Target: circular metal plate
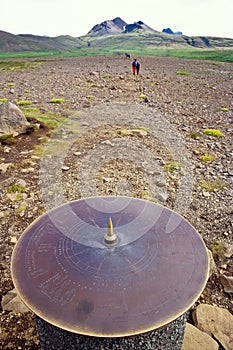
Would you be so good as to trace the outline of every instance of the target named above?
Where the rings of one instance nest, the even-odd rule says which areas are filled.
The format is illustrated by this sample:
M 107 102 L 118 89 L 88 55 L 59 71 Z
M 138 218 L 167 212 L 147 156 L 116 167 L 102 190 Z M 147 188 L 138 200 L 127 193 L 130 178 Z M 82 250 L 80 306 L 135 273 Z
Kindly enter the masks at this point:
M 117 337 L 138 334 L 163 326 L 187 311 L 200 295 L 206 283 L 208 275 L 208 257 L 206 248 L 202 239 L 192 226 L 178 214 L 162 206 L 143 200 L 125 197 L 94 197 L 68 203 L 48 212 L 32 223 L 20 238 L 13 252 L 11 265 L 13 281 L 20 296 L 26 305 L 39 316 L 52 324 L 75 333 L 104 337 Z M 112 221 L 114 232 L 117 236 L 117 242 L 112 245 L 106 244 L 104 238 L 107 232 L 110 217 Z

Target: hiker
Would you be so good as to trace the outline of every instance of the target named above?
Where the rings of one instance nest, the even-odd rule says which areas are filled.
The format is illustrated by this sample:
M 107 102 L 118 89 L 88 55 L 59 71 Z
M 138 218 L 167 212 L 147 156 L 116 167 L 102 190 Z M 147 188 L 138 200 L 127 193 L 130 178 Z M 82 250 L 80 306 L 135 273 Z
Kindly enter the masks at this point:
M 137 62 L 136 71 L 138 76 L 140 69 L 140 64 L 141 63 Z
M 134 59 L 132 63 L 132 67 L 133 75 L 136 75 L 137 74 L 138 76 L 140 68 L 140 64 L 137 60 L 137 58 L 134 58 Z

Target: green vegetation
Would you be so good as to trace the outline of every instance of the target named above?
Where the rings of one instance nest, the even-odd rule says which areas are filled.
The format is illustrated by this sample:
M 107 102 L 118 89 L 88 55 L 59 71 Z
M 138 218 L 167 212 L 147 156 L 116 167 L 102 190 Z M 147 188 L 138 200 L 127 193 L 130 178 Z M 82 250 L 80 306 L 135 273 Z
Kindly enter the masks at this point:
M 222 132 L 217 129 L 205 129 L 204 132 L 204 134 L 209 135 L 215 137 L 223 137 L 224 135 Z
M 150 192 L 147 190 L 142 190 L 140 194 L 140 198 L 148 198 L 150 196 Z
M 217 241 L 213 243 L 210 247 L 210 248 L 212 252 L 212 254 L 214 258 L 218 258 L 220 260 L 224 258 L 224 247 L 222 242 L 221 241 Z
M 21 106 L 30 105 L 31 103 L 31 101 L 21 100 L 23 101 L 19 101 L 18 100 L 17 105 Z
M 211 162 L 215 160 L 215 156 L 211 155 L 209 155 L 205 154 L 207 155 L 203 155 L 199 158 L 204 162 Z
M 180 170 L 183 166 L 183 164 L 173 161 L 169 162 L 167 162 L 164 166 L 164 171 L 167 172 L 174 172 Z
M 66 101 L 64 99 L 60 98 L 54 98 L 50 100 L 50 103 L 63 103 Z
M 15 193 L 19 192 L 19 193 L 27 189 L 23 186 L 19 185 L 13 185 L 9 187 L 6 189 L 7 194 L 8 193 Z
M 190 133 L 190 137 L 193 139 L 196 139 L 202 137 L 202 134 L 199 132 L 194 132 L 196 131 Z
M 183 71 L 179 71 L 175 73 L 178 75 L 190 75 L 190 73 Z
M 133 55 L 161 57 L 168 57 L 192 59 L 209 60 L 223 62 L 233 62 L 233 49 L 198 49 L 200 48 L 192 49 L 174 49 L 158 48 L 155 43 L 153 46 L 147 47 L 146 43 L 139 45 L 135 45 L 135 41 L 126 40 L 116 45 L 114 45 L 112 36 L 110 36 L 112 41 L 108 47 L 102 46 L 99 39 L 99 47 L 86 47 L 75 50 L 60 52 L 62 51 L 44 51 L 38 52 L 34 51 L 14 52 L 0 52 L 0 60 L 18 58 L 33 58 L 40 57 L 41 60 L 36 60 L 30 63 L 9 61 L 4 61 L 0 62 L 0 70 L 6 70 L 25 69 L 29 68 L 37 63 L 37 61 L 41 62 L 46 61 L 41 58 L 49 57 L 60 58 L 65 57 L 88 56 L 101 56 L 124 55 L 125 49 Z
M 26 57 L 31 57 L 30 55 L 28 56 L 26 55 L 25 57 L 25 54 L 21 56 L 21 53 L 5 52 L 0 52 L 0 73 L 3 71 L 15 71 L 28 69 L 33 68 L 34 68 L 39 64 L 35 62 L 37 61 L 26 62 L 24 61 L 20 61 L 4 60 L 5 59 L 11 58 Z M 9 83 L 9 87 L 14 85 L 10 85 L 14 83 Z
M 32 159 L 23 159 L 21 162 L 21 166 L 23 167 L 27 167 L 32 165 L 33 163 Z
M 30 122 L 34 120 L 46 126 L 50 129 L 50 134 L 57 134 L 62 133 L 60 129 L 62 126 L 66 128 L 67 132 L 74 132 L 76 125 L 75 123 L 75 127 L 67 118 L 55 115 L 49 112 L 45 113 L 41 113 L 37 108 L 23 108 L 23 112 L 25 116 Z M 41 144 L 40 145 L 36 145 L 34 150 L 34 154 L 39 157 L 43 156 L 45 148 L 45 144 L 48 144 L 49 139 L 50 140 L 49 145 L 49 151 L 54 155 L 63 150 L 66 144 L 64 140 L 61 141 L 57 140 L 52 141 L 52 140 L 47 137 L 49 136 L 45 136 L 40 140 Z
M 42 145 L 36 145 L 34 150 L 34 154 L 40 158 L 43 156 L 44 152 L 44 146 Z M 45 138 L 42 142 L 44 145 L 48 140 L 48 139 L 47 137 L 45 141 Z
M 199 183 L 201 187 L 202 188 L 208 191 L 209 192 L 213 192 L 215 190 L 220 190 L 226 187 L 227 185 L 224 183 L 220 181 L 209 181 L 202 179 Z
M 27 209 L 27 207 L 26 203 L 24 203 L 20 205 L 16 210 L 17 213 L 19 214 L 23 212 Z
M 36 108 L 23 108 L 22 110 L 24 114 L 27 119 L 33 119 L 36 121 L 38 121 L 50 128 L 52 128 L 54 129 L 65 123 L 67 120 L 66 118 L 59 116 L 53 114 L 49 112 L 50 113 L 42 113 Z
M 3 144 L 9 144 L 7 145 L 14 143 L 15 141 L 13 134 L 8 134 L 0 136 L 0 143 Z
M 6 61 L 1 61 L 0 64 L 0 72 L 3 71 L 11 71 L 20 69 L 24 69 L 26 67 L 26 63 L 22 62 Z M 6 53 L 1 52 L 0 54 L 0 58 L 2 59 L 6 58 L 4 57 L 5 55 L 7 59 L 8 58 L 12 58 L 11 55 L 12 54 L 13 56 L 13 53 Z
M 7 98 L 2 98 L 1 100 L 0 98 L 0 103 L 3 102 L 7 102 Z

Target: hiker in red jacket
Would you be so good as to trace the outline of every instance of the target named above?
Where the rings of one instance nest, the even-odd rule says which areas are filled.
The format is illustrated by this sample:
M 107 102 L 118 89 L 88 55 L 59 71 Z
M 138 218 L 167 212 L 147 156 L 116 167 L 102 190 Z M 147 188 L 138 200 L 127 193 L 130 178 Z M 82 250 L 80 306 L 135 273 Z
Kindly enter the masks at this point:
M 136 75 L 137 74 L 138 76 L 140 68 L 140 64 L 137 60 L 137 58 L 134 58 L 134 59 L 132 63 L 132 67 L 133 75 Z

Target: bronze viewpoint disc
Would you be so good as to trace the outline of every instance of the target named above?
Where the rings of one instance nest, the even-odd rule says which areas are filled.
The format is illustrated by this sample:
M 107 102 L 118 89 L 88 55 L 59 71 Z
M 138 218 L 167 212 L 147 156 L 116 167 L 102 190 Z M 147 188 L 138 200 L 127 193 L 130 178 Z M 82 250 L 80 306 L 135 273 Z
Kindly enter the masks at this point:
M 22 235 L 16 245 L 12 257 L 12 275 L 15 286 L 23 302 L 36 314 L 50 323 L 71 332 L 100 337 L 117 337 L 138 334 L 158 328 L 172 321 L 189 309 L 192 304 L 197 300 L 204 288 L 208 277 L 208 257 L 206 248 L 201 237 L 189 223 L 173 211 L 148 201 L 126 197 L 93 197 L 68 203 L 48 212 L 32 223 Z M 117 237 L 112 244 L 105 240 L 109 227 Z M 110 218 L 113 224 L 111 229 Z

